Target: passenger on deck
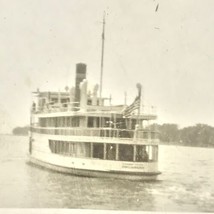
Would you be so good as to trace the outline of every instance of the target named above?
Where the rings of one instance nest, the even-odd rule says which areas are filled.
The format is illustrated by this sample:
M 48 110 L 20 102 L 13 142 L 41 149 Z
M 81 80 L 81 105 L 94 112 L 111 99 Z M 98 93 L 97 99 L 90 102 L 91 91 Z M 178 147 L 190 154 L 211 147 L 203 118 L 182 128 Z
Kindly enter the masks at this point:
M 33 102 L 32 107 L 32 111 L 35 112 L 36 110 L 36 104 L 37 103 Z
M 144 162 L 148 162 L 149 161 L 149 157 L 147 151 L 144 149 L 142 149 L 142 161 Z
M 149 157 L 147 152 L 145 148 L 143 146 L 143 148 L 137 151 L 136 157 L 136 161 L 139 162 L 148 162 L 149 161 Z

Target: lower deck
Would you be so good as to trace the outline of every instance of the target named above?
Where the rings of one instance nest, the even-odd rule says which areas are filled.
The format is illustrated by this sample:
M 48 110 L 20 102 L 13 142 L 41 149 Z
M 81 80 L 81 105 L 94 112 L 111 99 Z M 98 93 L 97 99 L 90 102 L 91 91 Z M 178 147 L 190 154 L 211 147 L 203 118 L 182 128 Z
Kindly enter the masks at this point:
M 118 176 L 122 178 L 133 176 L 137 179 L 142 179 L 142 176 L 148 178 L 155 177 L 159 174 L 158 169 L 157 157 L 158 149 L 158 145 L 135 145 L 107 143 L 79 142 L 74 137 L 67 141 L 57 140 L 53 135 L 42 135 L 34 133 L 30 141 L 30 158 L 31 162 L 53 169 L 57 169 L 57 171 L 62 171 L 66 173 L 95 177 L 99 176 L 109 177 L 105 174 L 111 174 L 110 178 Z
M 30 144 L 30 154 L 33 150 L 36 151 L 45 151 L 48 153 L 57 154 L 63 156 L 82 158 L 92 159 L 109 160 L 119 161 L 140 162 L 158 162 L 158 144 L 144 144 L 130 140 L 126 141 L 109 140 L 100 138 L 101 139 L 90 137 L 86 138 L 84 137 L 68 136 L 44 135 L 46 134 L 31 133 Z M 39 143 L 42 142 L 42 144 Z

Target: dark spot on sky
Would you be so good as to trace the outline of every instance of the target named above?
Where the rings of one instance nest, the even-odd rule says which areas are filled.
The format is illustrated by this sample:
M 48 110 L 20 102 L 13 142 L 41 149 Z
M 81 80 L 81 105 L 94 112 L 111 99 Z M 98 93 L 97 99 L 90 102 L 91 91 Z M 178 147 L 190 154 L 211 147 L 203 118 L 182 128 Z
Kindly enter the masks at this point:
M 158 3 L 155 10 L 156 13 L 158 11 L 159 5 Z

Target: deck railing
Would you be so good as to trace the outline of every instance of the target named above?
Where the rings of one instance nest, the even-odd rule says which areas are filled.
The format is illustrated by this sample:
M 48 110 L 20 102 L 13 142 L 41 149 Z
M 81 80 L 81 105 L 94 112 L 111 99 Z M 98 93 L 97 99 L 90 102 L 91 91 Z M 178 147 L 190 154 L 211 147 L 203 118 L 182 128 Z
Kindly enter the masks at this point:
M 99 137 L 114 138 L 129 139 L 133 138 L 142 139 L 158 139 L 158 132 L 153 130 L 129 130 L 105 128 L 57 128 L 49 127 L 51 128 L 43 127 L 31 127 L 31 131 L 36 133 L 54 135 L 73 136 L 84 136 Z
M 39 106 L 36 108 L 32 108 L 32 113 L 47 113 L 58 112 L 75 111 L 80 110 L 80 108 L 79 103 L 73 104 L 75 103 L 60 103 L 58 104 L 57 102 L 57 104 L 41 106 Z
M 71 103 L 57 103 L 49 105 L 40 106 L 34 107 L 31 109 L 31 112 L 36 114 L 37 113 L 47 113 L 60 112 L 75 111 L 79 111 L 81 108 L 79 103 L 78 102 L 75 102 Z M 121 112 L 123 108 L 124 107 L 118 106 L 99 106 L 87 105 L 85 110 L 88 112 L 94 112 L 98 111 L 111 112 L 109 111 L 117 112 Z M 152 106 L 147 106 L 143 105 L 141 110 L 141 114 L 151 115 L 155 115 L 157 114 L 156 107 Z

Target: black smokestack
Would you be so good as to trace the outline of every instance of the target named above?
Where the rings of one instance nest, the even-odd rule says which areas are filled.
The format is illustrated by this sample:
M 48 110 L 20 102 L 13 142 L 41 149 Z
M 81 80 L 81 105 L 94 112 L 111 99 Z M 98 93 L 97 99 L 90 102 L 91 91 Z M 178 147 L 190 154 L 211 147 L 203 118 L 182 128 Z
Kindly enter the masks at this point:
M 78 63 L 77 65 L 76 63 L 76 73 L 75 88 L 75 100 L 76 102 L 80 102 L 80 89 L 79 87 L 81 82 L 85 79 L 86 79 L 86 66 L 87 68 L 86 64 L 82 63 Z

